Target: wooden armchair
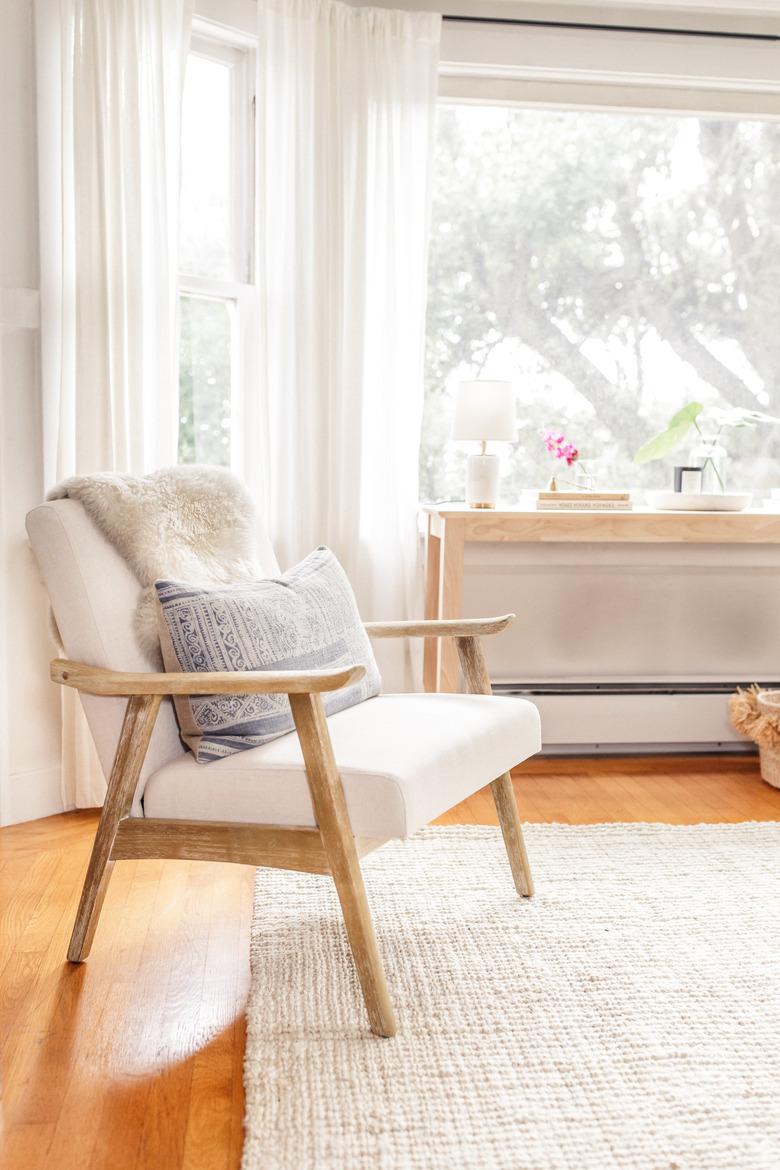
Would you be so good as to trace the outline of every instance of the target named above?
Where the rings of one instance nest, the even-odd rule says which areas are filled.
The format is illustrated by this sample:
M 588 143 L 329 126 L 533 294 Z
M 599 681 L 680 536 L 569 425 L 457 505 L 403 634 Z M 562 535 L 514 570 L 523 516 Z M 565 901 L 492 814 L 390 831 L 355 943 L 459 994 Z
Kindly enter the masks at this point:
M 57 658 L 52 664 L 53 681 L 79 690 L 104 766 L 112 756 L 107 791 L 67 956 L 79 963 L 88 956 L 114 862 L 132 858 L 176 858 L 243 863 L 331 875 L 335 883 L 372 1030 L 380 1036 L 393 1036 L 396 1025 L 371 919 L 359 859 L 392 837 L 405 836 L 490 781 L 516 889 L 526 897 L 534 891 L 508 768 L 540 749 L 537 709 L 520 699 L 490 698 L 490 683 L 479 638 L 505 629 L 514 615 L 484 620 L 367 624 L 370 637 L 454 637 L 458 649 L 467 695 L 380 696 L 325 719 L 321 695 L 358 680 L 363 666 L 323 671 L 227 673 L 155 673 L 128 635 L 139 587 L 125 565 L 92 524 L 79 504 L 65 499 L 33 510 L 27 527 L 45 579 L 67 651 L 85 659 L 110 661 L 124 670 Z M 214 763 L 199 766 L 179 744 L 168 697 L 175 694 L 287 693 L 298 732 Z

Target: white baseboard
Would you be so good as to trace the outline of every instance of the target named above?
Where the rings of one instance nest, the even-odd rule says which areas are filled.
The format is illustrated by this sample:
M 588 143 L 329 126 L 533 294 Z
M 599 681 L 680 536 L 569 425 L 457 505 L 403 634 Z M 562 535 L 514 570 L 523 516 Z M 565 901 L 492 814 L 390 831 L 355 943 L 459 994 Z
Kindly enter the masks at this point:
M 60 772 L 59 767 L 9 775 L 2 803 L 2 825 L 9 825 L 41 818 L 65 812 L 62 798 Z
M 732 729 L 729 721 L 726 694 L 624 694 L 532 695 L 527 697 L 540 709 L 544 751 L 569 748 L 619 752 L 635 750 L 659 751 L 733 750 L 751 746 Z

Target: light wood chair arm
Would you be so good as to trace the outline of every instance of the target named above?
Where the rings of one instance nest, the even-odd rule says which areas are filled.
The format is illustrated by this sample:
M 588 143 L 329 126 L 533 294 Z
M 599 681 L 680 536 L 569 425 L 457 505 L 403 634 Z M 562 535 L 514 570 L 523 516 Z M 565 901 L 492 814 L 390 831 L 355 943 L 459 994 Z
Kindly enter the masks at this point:
M 154 695 L 188 695 L 262 693 L 311 694 L 336 690 L 361 680 L 365 673 L 363 665 L 352 665 L 338 669 L 303 671 L 210 672 L 130 673 L 109 670 L 63 659 L 51 661 L 51 681 L 92 694 L 109 696 Z
M 498 633 L 508 627 L 515 619 L 514 613 L 492 618 L 440 619 L 378 623 L 365 623 L 365 629 L 369 636 L 375 638 L 408 637 L 476 637 Z

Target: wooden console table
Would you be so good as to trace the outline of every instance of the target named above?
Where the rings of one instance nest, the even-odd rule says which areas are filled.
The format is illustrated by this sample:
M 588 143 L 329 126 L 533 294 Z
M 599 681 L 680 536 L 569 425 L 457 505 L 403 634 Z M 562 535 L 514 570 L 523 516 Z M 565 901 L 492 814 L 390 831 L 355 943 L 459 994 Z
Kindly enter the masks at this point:
M 780 544 L 780 514 L 753 509 L 737 513 L 667 512 L 639 509 L 628 512 L 600 511 L 576 512 L 514 509 L 500 510 L 473 510 L 462 504 L 423 505 L 426 528 L 425 618 L 455 618 L 461 616 L 465 542 L 515 541 L 520 542 L 552 542 L 699 543 L 722 544 L 739 543 Z M 457 691 L 460 682 L 457 652 L 451 639 L 425 639 L 424 682 L 426 691 Z

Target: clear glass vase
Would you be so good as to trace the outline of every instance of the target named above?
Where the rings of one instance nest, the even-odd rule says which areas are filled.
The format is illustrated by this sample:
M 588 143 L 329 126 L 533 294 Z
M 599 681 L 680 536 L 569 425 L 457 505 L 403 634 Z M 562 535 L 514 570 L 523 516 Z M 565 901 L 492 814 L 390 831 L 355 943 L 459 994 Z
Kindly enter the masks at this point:
M 573 466 L 571 470 L 576 489 L 585 492 L 591 492 L 595 490 L 596 486 L 596 476 L 590 462 L 586 463 L 578 460 Z
M 690 467 L 700 467 L 702 471 L 702 493 L 711 494 L 726 492 L 726 478 L 728 459 L 728 453 L 722 445 L 718 435 L 708 435 L 702 434 L 698 438 L 690 453 L 688 462 Z

